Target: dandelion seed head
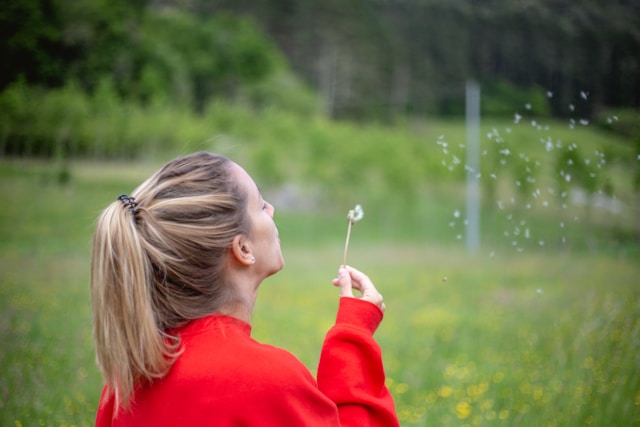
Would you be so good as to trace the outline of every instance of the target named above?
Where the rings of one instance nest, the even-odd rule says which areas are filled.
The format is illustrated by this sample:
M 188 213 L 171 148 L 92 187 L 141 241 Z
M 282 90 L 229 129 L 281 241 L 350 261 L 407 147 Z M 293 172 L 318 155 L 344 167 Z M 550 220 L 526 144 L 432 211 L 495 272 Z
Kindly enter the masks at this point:
M 352 224 L 359 221 L 363 218 L 364 214 L 363 210 L 361 206 L 362 205 L 357 204 L 354 209 L 349 211 L 347 217 L 348 219 Z

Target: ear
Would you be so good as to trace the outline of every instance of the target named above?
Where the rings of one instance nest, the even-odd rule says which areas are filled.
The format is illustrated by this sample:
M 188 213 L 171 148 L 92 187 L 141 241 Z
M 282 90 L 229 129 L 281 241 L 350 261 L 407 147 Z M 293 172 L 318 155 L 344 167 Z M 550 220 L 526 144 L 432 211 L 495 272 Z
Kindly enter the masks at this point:
M 244 235 L 238 235 L 234 237 L 231 249 L 232 256 L 240 263 L 246 266 L 254 265 L 255 259 L 250 246 Z

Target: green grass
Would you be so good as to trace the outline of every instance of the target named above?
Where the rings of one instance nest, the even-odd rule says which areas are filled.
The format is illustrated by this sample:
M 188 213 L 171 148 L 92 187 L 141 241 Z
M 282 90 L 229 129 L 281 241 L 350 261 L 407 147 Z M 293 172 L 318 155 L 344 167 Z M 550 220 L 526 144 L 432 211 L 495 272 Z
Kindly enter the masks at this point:
M 483 212 L 485 244 L 476 255 L 467 254 L 456 235 L 461 229 L 449 225 L 452 213 L 464 199 L 464 190 L 454 183 L 425 187 L 423 202 L 406 214 L 401 206 L 372 210 L 364 203 L 365 217 L 353 230 L 348 262 L 368 272 L 384 296 L 388 309 L 376 337 L 382 346 L 389 384 L 403 426 L 626 426 L 640 423 L 640 298 L 637 242 L 626 240 L 604 244 L 611 235 L 604 219 L 591 223 L 570 225 L 569 244 L 551 243 L 563 212 L 539 210 L 525 215 L 535 229 L 548 234 L 550 243 L 540 248 L 534 242 L 518 252 L 501 235 L 506 223 L 497 219 L 500 213 Z M 71 163 L 71 182 L 59 186 L 56 166 L 36 161 L 0 161 L 0 306 L 0 426 L 92 426 L 102 382 L 94 362 L 88 285 L 90 241 L 95 218 L 101 209 L 123 192 L 128 192 L 158 165 L 151 163 Z M 302 214 L 282 209 L 276 213 L 287 264 L 282 272 L 263 283 L 254 317 L 254 336 L 259 340 L 288 348 L 314 372 L 323 336 L 333 322 L 338 295 L 331 282 L 341 261 L 349 206 L 319 208 Z M 573 242 L 583 238 L 586 230 L 602 234 L 596 246 Z

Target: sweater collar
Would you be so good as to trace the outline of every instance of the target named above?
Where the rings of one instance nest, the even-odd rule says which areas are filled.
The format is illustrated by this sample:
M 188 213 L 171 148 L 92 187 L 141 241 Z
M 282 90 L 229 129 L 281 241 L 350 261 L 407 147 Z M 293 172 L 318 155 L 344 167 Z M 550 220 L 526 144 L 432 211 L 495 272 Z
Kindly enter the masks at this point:
M 237 330 L 249 336 L 251 335 L 251 325 L 244 321 L 234 317 L 215 313 L 201 318 L 192 320 L 183 326 L 176 328 L 171 331 L 171 334 L 186 335 L 194 335 L 202 333 L 214 328 L 218 328 L 228 330 L 232 329 Z

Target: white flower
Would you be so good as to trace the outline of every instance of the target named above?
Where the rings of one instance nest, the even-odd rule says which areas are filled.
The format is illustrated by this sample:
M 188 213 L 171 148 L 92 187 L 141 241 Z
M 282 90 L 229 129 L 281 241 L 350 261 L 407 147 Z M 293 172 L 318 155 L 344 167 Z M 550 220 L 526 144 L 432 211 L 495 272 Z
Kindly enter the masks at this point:
M 362 205 L 357 204 L 354 209 L 349 211 L 348 214 L 348 219 L 352 224 L 359 221 L 363 218 L 364 214 L 363 210 L 361 206 Z

